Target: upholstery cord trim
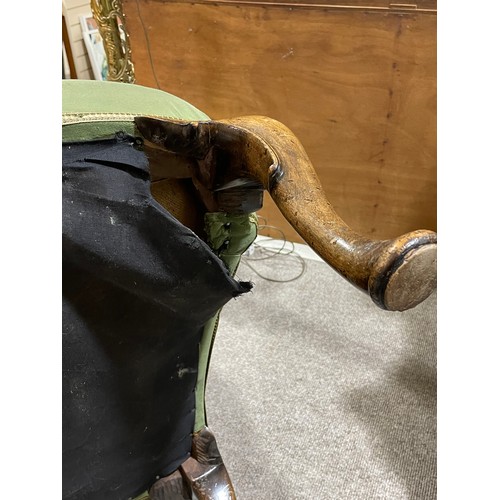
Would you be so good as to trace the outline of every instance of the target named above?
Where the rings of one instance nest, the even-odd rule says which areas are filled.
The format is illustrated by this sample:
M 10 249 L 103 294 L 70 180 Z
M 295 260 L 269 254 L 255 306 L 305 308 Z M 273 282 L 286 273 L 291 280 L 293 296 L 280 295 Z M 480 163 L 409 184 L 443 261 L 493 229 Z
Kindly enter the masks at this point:
M 62 113 L 62 126 L 71 124 L 104 121 L 133 121 L 134 117 L 141 116 L 140 114 L 128 113 Z M 163 119 L 180 120 L 178 118 L 162 115 L 154 115 L 148 114 L 147 116 Z

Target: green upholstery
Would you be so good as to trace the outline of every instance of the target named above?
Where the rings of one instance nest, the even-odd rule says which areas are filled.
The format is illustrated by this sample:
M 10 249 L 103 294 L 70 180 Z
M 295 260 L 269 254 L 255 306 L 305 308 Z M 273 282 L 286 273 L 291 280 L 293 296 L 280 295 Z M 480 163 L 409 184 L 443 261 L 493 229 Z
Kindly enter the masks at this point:
M 210 120 L 208 116 L 190 104 L 177 97 L 165 92 L 133 84 L 102 81 L 80 80 L 63 80 L 62 85 L 62 136 L 63 142 L 86 141 L 113 136 L 119 130 L 133 135 L 137 134 L 133 121 L 135 116 L 144 115 L 194 121 Z M 206 213 L 205 218 L 207 242 L 234 276 L 241 256 L 252 243 L 257 235 L 257 219 L 255 215 L 235 215 L 223 213 Z M 200 348 L 200 355 L 196 396 L 195 432 L 207 424 L 204 405 L 206 379 L 211 349 L 217 328 L 219 312 L 205 326 Z
M 241 259 L 241 255 L 248 249 L 257 236 L 258 222 L 256 214 L 244 215 L 238 215 L 222 213 L 206 213 L 205 218 L 205 228 L 209 245 L 219 256 L 234 277 Z M 204 332 L 200 346 L 200 358 L 196 391 L 196 402 L 195 431 L 200 430 L 206 423 L 206 419 L 204 402 L 206 379 L 211 349 L 217 329 L 220 310 L 205 326 Z M 217 250 L 223 248 L 222 252 Z
M 106 137 L 115 133 L 117 128 L 131 134 L 134 132 L 133 121 L 134 116 L 143 115 L 197 121 L 210 119 L 207 115 L 185 101 L 173 95 L 162 91 L 141 86 L 117 82 L 85 80 L 62 80 L 62 100 L 63 142 L 72 141 L 89 140 Z

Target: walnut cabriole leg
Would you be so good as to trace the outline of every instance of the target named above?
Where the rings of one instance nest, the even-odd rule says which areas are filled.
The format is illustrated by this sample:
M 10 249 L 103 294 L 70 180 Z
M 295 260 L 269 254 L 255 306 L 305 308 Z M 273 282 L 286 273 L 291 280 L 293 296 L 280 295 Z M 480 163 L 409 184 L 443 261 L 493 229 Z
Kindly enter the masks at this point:
M 208 427 L 204 427 L 193 435 L 192 454 L 174 473 L 164 478 L 159 479 L 150 489 L 149 494 L 151 500 L 182 500 L 186 499 L 201 500 L 236 500 L 235 492 L 227 471 L 224 465 L 213 434 Z

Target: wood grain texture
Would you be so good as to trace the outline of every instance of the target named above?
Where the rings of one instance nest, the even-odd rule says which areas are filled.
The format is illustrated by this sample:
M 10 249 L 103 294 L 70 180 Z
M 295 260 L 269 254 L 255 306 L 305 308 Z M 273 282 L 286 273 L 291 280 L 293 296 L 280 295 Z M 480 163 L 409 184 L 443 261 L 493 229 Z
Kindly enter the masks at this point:
M 188 101 L 216 119 L 256 114 L 269 116 L 286 124 L 299 138 L 314 166 L 328 198 L 336 211 L 356 232 L 378 238 L 391 238 L 417 228 L 436 230 L 436 15 L 417 13 L 404 14 L 320 9 L 194 4 L 140 0 L 125 0 L 124 5 L 138 84 L 160 88 Z M 296 232 L 276 215 L 278 211 L 268 197 L 260 213 L 269 224 L 282 227 L 288 239 L 301 241 Z
M 326 197 L 319 180 L 307 154 L 297 137 L 283 124 L 268 117 L 256 116 L 237 117 L 229 120 L 192 122 L 141 116 L 134 118 L 136 129 L 142 136 L 145 144 L 151 143 L 157 152 L 164 150 L 166 157 L 173 154 L 178 161 L 184 158 L 189 163 L 192 181 L 207 210 L 211 212 L 250 213 L 261 207 L 261 189 L 267 190 L 279 209 L 299 235 L 331 266 L 352 284 L 367 292 L 375 303 L 385 309 L 402 311 L 414 307 L 431 294 L 436 286 L 436 271 L 437 237 L 435 232 L 424 230 L 408 232 L 396 238 L 383 240 L 367 237 L 354 231 L 335 211 Z M 249 207 L 248 192 L 258 193 Z
M 319 6 L 331 9 L 342 10 L 383 11 L 400 11 L 405 12 L 409 10 L 413 12 L 436 12 L 437 2 L 434 0 L 421 0 L 417 2 L 390 2 L 386 0 L 169 0 L 171 1 L 198 4 L 202 3 L 218 5 L 225 5 L 230 4 L 243 6 L 248 5 L 272 5 L 282 7 L 290 5 L 309 8 L 315 8 Z

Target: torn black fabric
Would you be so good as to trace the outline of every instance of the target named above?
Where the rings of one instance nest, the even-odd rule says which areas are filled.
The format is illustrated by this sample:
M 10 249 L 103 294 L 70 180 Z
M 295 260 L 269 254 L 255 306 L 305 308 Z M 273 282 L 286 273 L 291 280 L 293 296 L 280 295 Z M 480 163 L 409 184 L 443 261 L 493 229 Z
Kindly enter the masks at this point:
M 143 152 L 134 147 L 134 139 L 127 135 L 108 140 L 63 145 L 63 340 L 62 344 L 63 366 L 63 498 L 67 500 L 88 499 L 128 499 L 147 489 L 157 477 L 171 473 L 189 456 L 194 419 L 199 344 L 204 325 L 229 299 L 249 290 L 250 285 L 233 280 L 222 262 L 192 231 L 181 224 L 151 197 L 147 159 Z

